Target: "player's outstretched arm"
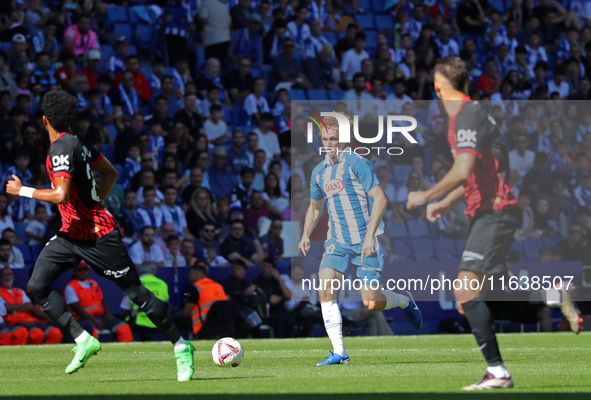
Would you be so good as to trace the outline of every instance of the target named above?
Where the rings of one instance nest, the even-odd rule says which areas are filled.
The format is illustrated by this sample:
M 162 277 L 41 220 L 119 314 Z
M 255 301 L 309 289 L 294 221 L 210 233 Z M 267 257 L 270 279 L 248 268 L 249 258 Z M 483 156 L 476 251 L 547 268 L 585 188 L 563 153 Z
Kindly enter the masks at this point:
M 442 180 L 433 187 L 423 192 L 410 192 L 408 196 L 407 205 L 407 209 L 412 209 L 418 207 L 448 194 L 465 183 L 472 173 L 477 160 L 477 156 L 471 153 L 466 153 L 457 154 L 453 165 L 449 172 L 444 176 Z
M 306 214 L 302 237 L 300 243 L 298 247 L 305 257 L 311 246 L 309 238 L 317 225 L 320 218 L 320 215 L 323 203 L 323 199 L 319 200 L 311 199 L 309 208 Z
M 7 193 L 17 196 L 27 197 L 55 204 L 64 204 L 68 202 L 70 193 L 70 187 L 71 179 L 63 176 L 55 177 L 55 184 L 53 189 L 35 189 L 23 186 L 21 181 L 16 175 L 12 175 L 13 179 L 8 181 L 6 188 Z
M 460 185 L 446 196 L 446 197 L 437 202 L 427 204 L 426 217 L 429 221 L 436 224 L 440 217 L 446 214 L 459 200 L 463 198 L 465 191 L 464 186 Z
M 99 173 L 101 178 L 97 190 L 98 195 L 102 201 L 107 197 L 114 186 L 119 175 L 117 170 L 104 156 L 100 161 L 91 168 Z

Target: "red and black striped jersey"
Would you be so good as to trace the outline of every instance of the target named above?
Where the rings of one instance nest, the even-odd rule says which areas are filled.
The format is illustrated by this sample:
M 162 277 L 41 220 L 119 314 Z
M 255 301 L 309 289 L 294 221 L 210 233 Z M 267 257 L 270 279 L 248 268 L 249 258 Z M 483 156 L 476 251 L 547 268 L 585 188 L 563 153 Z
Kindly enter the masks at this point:
M 477 101 L 472 101 L 466 96 L 458 113 L 450 118 L 450 123 L 448 133 L 448 141 L 454 158 L 459 154 L 468 152 L 478 157 L 472 174 L 464 184 L 466 208 L 465 213 L 473 218 L 478 211 L 491 210 L 504 210 L 515 209 L 520 207 L 511 187 L 507 182 L 510 174 L 508 150 L 495 121 Z
M 103 155 L 83 139 L 73 134 L 61 133 L 50 146 L 46 164 L 49 177 L 53 188 L 55 184 L 55 178 L 62 176 L 71 179 L 69 199 L 67 203 L 58 205 L 62 221 L 62 226 L 60 230 L 60 234 L 76 241 L 93 241 L 111 232 L 118 227 L 116 220 L 103 206 L 97 192 L 97 184 L 91 167 L 103 159 Z

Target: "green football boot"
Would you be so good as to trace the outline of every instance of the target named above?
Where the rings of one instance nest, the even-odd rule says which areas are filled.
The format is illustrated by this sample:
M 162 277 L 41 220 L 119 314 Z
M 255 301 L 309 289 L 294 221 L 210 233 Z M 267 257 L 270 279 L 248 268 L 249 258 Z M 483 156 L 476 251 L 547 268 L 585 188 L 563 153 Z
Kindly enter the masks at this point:
M 101 349 L 101 345 L 99 341 L 92 336 L 90 336 L 82 343 L 78 344 L 71 350 L 76 353 L 72 361 L 67 367 L 65 371 L 66 374 L 71 374 L 75 372 L 84 367 L 84 366 L 91 356 L 96 355 Z
M 190 381 L 194 371 L 194 354 L 195 348 L 188 340 L 185 344 L 185 349 L 181 351 L 175 352 L 176 364 L 177 362 L 178 381 L 181 382 Z

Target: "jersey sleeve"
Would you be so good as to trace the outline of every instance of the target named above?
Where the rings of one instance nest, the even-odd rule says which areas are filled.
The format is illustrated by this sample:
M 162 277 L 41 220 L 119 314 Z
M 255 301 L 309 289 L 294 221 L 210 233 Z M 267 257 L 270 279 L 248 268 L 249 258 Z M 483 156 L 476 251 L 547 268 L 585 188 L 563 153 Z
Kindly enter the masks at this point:
M 357 158 L 355 162 L 352 167 L 353 172 L 358 179 L 363 188 L 366 193 L 368 193 L 375 187 L 379 185 L 379 182 L 375 171 L 369 160 L 365 158 Z
M 49 155 L 53 171 L 53 177 L 65 177 L 72 179 L 75 168 L 75 164 L 74 159 L 75 155 L 75 151 L 74 147 L 66 143 L 62 140 L 57 140 L 50 146 Z
M 475 110 L 473 106 L 466 104 L 456 119 L 456 129 L 457 149 L 456 154 L 469 153 L 476 155 L 482 152 L 486 147 L 490 145 L 490 135 L 495 131 L 491 125 L 496 125 L 494 119 L 480 110 Z
M 99 163 L 104 157 L 102 153 L 93 146 L 88 144 L 84 145 L 89 149 L 90 153 L 90 162 L 91 166 L 93 166 Z
M 324 196 L 321 188 L 318 181 L 318 177 L 319 173 L 316 169 L 314 169 L 312 175 L 310 183 L 310 194 L 312 199 L 316 201 L 322 200 Z

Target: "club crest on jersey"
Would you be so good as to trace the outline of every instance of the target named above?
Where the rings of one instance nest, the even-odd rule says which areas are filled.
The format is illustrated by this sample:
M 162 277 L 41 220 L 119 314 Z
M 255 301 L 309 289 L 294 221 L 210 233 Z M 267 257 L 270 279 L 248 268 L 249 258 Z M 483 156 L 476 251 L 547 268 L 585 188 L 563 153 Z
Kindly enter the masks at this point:
M 341 192 L 345 187 L 345 185 L 343 181 L 339 179 L 331 179 L 331 180 L 324 184 L 324 189 L 326 194 L 329 195 L 335 195 Z
M 53 170 L 54 172 L 69 169 L 70 162 L 69 161 L 69 155 L 57 155 L 52 157 Z

